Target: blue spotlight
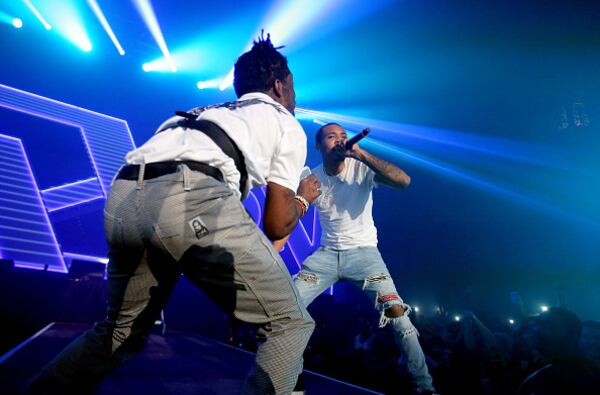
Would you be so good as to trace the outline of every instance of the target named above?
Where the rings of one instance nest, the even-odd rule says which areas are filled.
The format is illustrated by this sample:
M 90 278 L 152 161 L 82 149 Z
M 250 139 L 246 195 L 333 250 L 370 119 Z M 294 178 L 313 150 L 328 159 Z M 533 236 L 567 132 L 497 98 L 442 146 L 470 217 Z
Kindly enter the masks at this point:
M 88 0 L 88 3 L 110 38 L 117 49 L 120 55 L 126 54 L 121 45 L 115 35 L 98 4 L 97 4 L 96 0 Z
M 232 69 L 222 80 L 222 81 L 219 87 L 220 90 L 223 91 L 229 87 L 233 85 L 234 75 L 234 70 Z
M 171 71 L 176 73 L 177 69 L 168 49 L 159 25 L 150 0 L 134 0 L 135 5 L 162 52 Z M 150 69 L 144 71 L 151 71 Z
M 281 42 L 287 41 L 288 43 L 298 36 L 320 17 L 322 17 L 327 9 L 331 10 L 333 4 L 337 2 L 333 0 L 324 0 L 317 2 L 309 0 L 290 1 L 278 2 L 276 8 L 272 10 L 262 24 L 264 31 L 270 33 L 272 37 Z M 219 89 L 222 91 L 233 85 L 233 68 L 223 79 Z M 252 42 L 244 49 L 244 52 L 251 48 Z
M 340 1 L 332 0 L 324 0 L 317 2 L 310 0 L 291 0 L 276 3 L 276 7 L 271 11 L 263 22 L 264 30 L 269 33 L 280 42 L 290 42 L 294 39 L 302 34 L 328 12 L 326 11 L 332 11 L 334 7 Z
M 15 28 L 19 29 L 22 28 L 23 24 L 22 20 L 19 18 L 15 18 L 12 20 L 12 24 Z
M 93 48 L 91 42 L 87 41 L 83 42 L 81 42 L 79 46 L 80 46 L 81 49 L 86 52 L 90 52 Z
M 14 17 L 7 14 L 1 11 L 0 12 L 0 22 L 3 22 L 8 24 L 12 24 L 12 22 L 14 19 Z
M 172 72 L 176 71 L 170 65 L 168 60 L 164 58 L 160 58 L 160 59 L 145 63 L 142 65 L 142 69 L 146 72 Z
M 548 153 L 542 154 L 538 148 L 530 144 L 488 136 L 482 136 L 465 132 L 418 126 L 380 120 L 298 108 L 296 110 L 299 118 L 307 119 L 315 118 L 338 122 L 353 126 L 357 128 L 361 128 L 367 125 L 377 130 L 379 138 L 385 138 L 396 141 L 401 138 L 403 145 L 412 145 L 419 149 L 424 149 L 436 153 L 459 152 L 461 159 L 465 159 L 464 151 L 471 151 L 482 155 L 498 157 L 508 160 L 542 166 L 554 165 L 557 161 Z M 458 149 L 463 151 L 454 151 Z
M 31 2 L 30 0 L 22 0 L 25 4 L 32 12 L 43 25 L 47 31 L 52 29 L 52 27 L 45 19 L 37 9 Z
M 371 119 L 350 117 L 338 114 L 314 111 L 300 108 L 296 108 L 296 113 L 299 120 L 312 122 L 316 119 L 324 121 L 341 123 L 349 132 L 356 132 L 365 126 L 369 126 L 375 129 L 377 133 L 364 140 L 364 145 L 390 155 L 404 158 L 419 166 L 438 173 L 447 175 L 466 184 L 494 194 L 508 198 L 522 204 L 552 213 L 569 220 L 574 220 L 596 227 L 600 224 L 588 218 L 565 211 L 559 207 L 546 203 L 544 198 L 536 198 L 522 193 L 519 189 L 503 186 L 504 182 L 497 182 L 486 176 L 464 170 L 445 161 L 423 154 L 418 151 L 407 148 L 400 148 L 396 142 L 390 143 L 382 140 L 385 129 L 380 133 L 379 127 L 386 128 L 382 121 Z M 440 143 L 439 137 L 434 134 L 430 136 L 435 143 Z M 430 128 L 422 128 L 422 135 L 427 136 Z M 445 151 L 450 148 L 452 144 L 445 143 Z M 510 153 L 508 158 L 515 159 Z M 398 130 L 394 133 L 403 133 Z M 488 148 L 484 152 L 489 152 Z M 481 147 L 472 147 L 476 149 Z
M 40 8 L 49 19 L 55 21 L 53 28 L 58 33 L 64 38 L 85 52 L 90 52 L 93 47 L 83 23 L 83 20 L 78 6 L 78 2 L 62 1 L 54 1 L 52 2 L 44 2 L 40 4 Z M 23 0 L 28 2 L 30 0 Z
M 197 84 L 198 89 L 202 90 L 203 89 L 211 88 L 215 88 L 219 86 L 220 81 L 217 79 L 213 80 L 201 81 L 200 80 Z

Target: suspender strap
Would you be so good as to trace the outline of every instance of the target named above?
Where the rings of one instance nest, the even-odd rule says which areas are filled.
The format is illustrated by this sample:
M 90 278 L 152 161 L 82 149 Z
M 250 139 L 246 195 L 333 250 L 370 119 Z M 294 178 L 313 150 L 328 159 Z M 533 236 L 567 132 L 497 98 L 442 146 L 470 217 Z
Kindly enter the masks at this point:
M 177 111 L 176 114 L 185 118 L 183 119 L 166 125 L 155 133 L 157 134 L 176 127 L 183 127 L 196 130 L 205 134 L 228 156 L 233 159 L 235 165 L 240 175 L 240 191 L 243 195 L 247 181 L 248 175 L 244 160 L 244 156 L 236 144 L 226 132 L 214 123 L 206 120 L 196 120 L 193 114 Z

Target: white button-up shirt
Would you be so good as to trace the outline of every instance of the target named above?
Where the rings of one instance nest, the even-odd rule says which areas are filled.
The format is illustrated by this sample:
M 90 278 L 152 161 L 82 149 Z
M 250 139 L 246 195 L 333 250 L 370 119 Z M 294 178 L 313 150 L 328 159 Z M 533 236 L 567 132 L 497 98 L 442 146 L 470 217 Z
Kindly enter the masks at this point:
M 198 119 L 210 121 L 221 127 L 236 144 L 243 155 L 249 178 L 243 195 L 244 199 L 251 188 L 264 185 L 268 182 L 274 182 L 295 192 L 299 186 L 300 175 L 306 159 L 306 136 L 300 124 L 291 113 L 264 93 L 248 93 L 238 100 L 260 99 L 261 103 L 243 106 L 233 109 L 222 107 L 208 109 L 199 114 Z M 167 161 L 189 160 L 206 163 L 221 170 L 228 185 L 233 191 L 239 191 L 240 174 L 237 170 L 232 159 L 223 152 L 208 136 L 199 131 L 182 127 L 176 127 L 155 135 L 143 145 L 127 154 L 126 159 L 127 164 L 137 164 Z M 159 129 L 168 123 L 183 119 L 177 116 L 167 120 Z

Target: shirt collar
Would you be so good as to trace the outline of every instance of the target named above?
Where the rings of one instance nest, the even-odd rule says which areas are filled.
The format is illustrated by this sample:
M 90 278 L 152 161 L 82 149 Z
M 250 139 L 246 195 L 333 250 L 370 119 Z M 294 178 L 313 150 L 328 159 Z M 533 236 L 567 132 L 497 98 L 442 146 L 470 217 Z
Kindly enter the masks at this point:
M 251 92 L 243 95 L 238 99 L 239 101 L 253 99 L 258 99 L 266 101 L 275 105 L 284 110 L 289 114 L 292 115 L 284 106 L 273 99 L 268 95 L 264 93 L 260 92 Z

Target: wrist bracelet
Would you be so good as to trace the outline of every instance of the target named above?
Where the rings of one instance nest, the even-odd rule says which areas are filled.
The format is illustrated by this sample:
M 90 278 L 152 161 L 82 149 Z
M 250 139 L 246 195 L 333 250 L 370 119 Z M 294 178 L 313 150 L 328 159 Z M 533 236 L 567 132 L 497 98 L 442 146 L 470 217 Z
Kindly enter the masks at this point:
M 299 218 L 303 217 L 306 213 L 306 210 L 304 205 L 300 200 L 296 199 L 293 200 L 299 205 L 300 209 Z
M 303 208 L 303 211 L 302 216 L 304 216 L 308 210 L 310 205 L 306 198 L 300 195 L 297 195 L 293 198 L 300 203 Z

